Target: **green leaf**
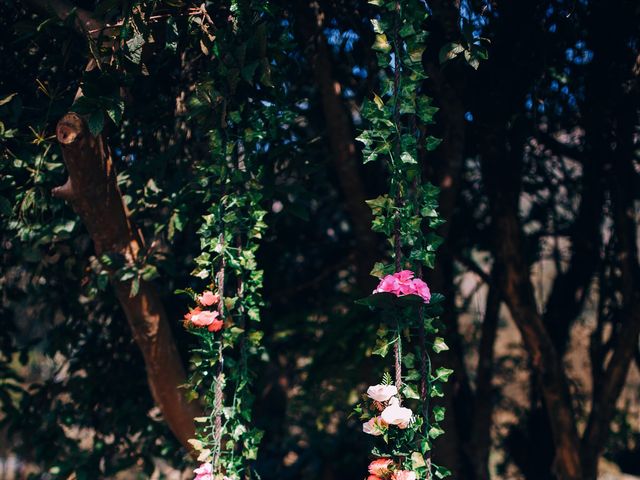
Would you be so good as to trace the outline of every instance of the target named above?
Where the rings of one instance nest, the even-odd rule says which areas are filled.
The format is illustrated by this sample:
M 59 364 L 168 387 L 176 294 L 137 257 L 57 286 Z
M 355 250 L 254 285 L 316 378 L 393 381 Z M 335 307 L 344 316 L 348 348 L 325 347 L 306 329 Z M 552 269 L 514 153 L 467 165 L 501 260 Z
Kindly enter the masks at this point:
M 403 163 L 416 164 L 417 162 L 413 156 L 408 152 L 403 152 L 401 155 L 401 160 Z
M 426 464 L 423 455 L 419 452 L 416 451 L 412 452 L 411 457 L 412 469 L 415 470 L 426 466 Z
M 0 196 L 0 214 L 5 215 L 7 216 L 11 214 L 12 210 L 12 208 L 11 204 L 9 200 L 3 196 Z
M 145 43 L 144 37 L 140 33 L 136 33 L 132 38 L 126 41 L 126 47 L 127 52 L 126 56 L 129 60 L 135 64 L 140 64 L 141 60 L 142 53 L 142 49 Z
M 459 43 L 455 42 L 451 42 L 444 45 L 441 49 L 439 53 L 439 57 L 440 63 L 445 63 L 445 62 L 453 59 L 457 56 L 464 51 L 464 47 Z
M 385 53 L 389 53 L 391 50 L 391 46 L 385 34 L 377 34 L 374 43 L 372 47 L 373 50 Z
M 444 420 L 445 416 L 445 411 L 446 411 L 445 407 L 439 406 L 434 406 L 433 411 L 433 415 L 434 419 L 436 422 L 440 422 Z
M 377 34 L 384 34 L 384 30 L 380 23 L 381 22 L 377 19 L 371 19 L 370 21 L 373 27 L 373 31 Z
M 432 463 L 432 467 L 434 471 L 436 477 L 440 479 L 446 478 L 452 474 L 451 471 L 444 467 L 433 464 Z
M 120 98 L 113 100 L 110 104 L 109 108 L 106 109 L 106 113 L 115 125 L 119 125 L 122 119 L 125 107 L 124 100 Z
M 447 382 L 449 378 L 454 372 L 454 370 L 446 368 L 447 367 L 440 367 L 435 371 L 435 375 L 432 380 L 433 381 L 437 381 L 437 380 L 445 382 Z
M 433 151 L 434 150 L 439 146 L 442 141 L 443 140 L 432 136 L 428 136 L 425 141 L 425 145 L 427 150 L 429 151 Z
M 405 25 L 398 31 L 399 35 L 403 38 L 416 34 L 413 24 L 409 23 L 405 23 Z
M 88 126 L 90 131 L 93 136 L 98 136 L 102 131 L 104 127 L 104 115 L 102 111 L 96 110 L 90 114 L 87 120 Z
M 137 276 L 131 281 L 130 297 L 136 297 L 139 292 L 140 282 L 140 278 Z
M 378 95 L 374 93 L 374 102 L 380 111 L 384 109 L 384 102 Z
M 437 353 L 439 353 L 443 351 L 449 350 L 449 348 L 442 337 L 436 337 L 433 344 L 433 350 Z
M 405 398 L 410 399 L 420 399 L 419 395 L 413 387 L 407 383 L 403 383 L 402 388 L 402 394 Z
M 437 425 L 432 425 L 430 429 L 429 430 L 428 435 L 431 439 L 435 439 L 444 434 L 445 433 L 443 429 Z

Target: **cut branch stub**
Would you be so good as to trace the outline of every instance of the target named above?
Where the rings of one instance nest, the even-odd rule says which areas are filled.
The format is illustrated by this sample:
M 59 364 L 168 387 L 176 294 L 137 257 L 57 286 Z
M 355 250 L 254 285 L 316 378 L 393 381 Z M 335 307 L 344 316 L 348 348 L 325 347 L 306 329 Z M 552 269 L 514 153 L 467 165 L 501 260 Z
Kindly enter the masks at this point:
M 90 133 L 86 121 L 76 113 L 66 113 L 57 125 L 56 134 L 70 178 L 64 185 L 53 190 L 52 194 L 69 202 L 80 217 L 91 237 L 97 254 L 108 253 L 121 254 L 129 262 L 134 262 L 143 247 L 142 237 L 131 221 L 117 184 L 117 177 L 112 160 L 101 136 L 95 137 Z M 187 402 L 181 386 L 188 382 L 159 293 L 152 284 L 141 279 L 138 294 L 130 296 L 131 288 L 130 281 L 119 280 L 114 272 L 110 272 L 111 282 L 132 330 L 133 336 L 142 352 L 152 395 L 172 431 L 182 444 L 189 448 L 188 440 L 193 437 L 195 432 L 193 418 L 201 415 L 196 405 Z

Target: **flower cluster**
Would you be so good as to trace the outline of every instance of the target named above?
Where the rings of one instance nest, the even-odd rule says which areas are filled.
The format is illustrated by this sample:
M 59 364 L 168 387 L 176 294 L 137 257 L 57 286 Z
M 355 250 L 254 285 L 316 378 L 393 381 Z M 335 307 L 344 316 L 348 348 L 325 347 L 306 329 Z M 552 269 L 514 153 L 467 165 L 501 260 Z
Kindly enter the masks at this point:
M 388 458 L 378 458 L 380 459 L 373 460 L 368 467 L 369 477 L 368 475 L 367 480 L 416 480 L 418 475 L 414 472 L 409 470 L 400 470 L 392 459 Z
M 428 285 L 422 280 L 418 278 L 414 278 L 414 273 L 409 270 L 402 270 L 391 275 L 387 275 L 382 278 L 379 284 L 373 293 L 391 293 L 397 296 L 416 295 L 422 298 L 425 303 L 429 303 L 431 299 L 431 294 Z
M 374 386 L 370 386 L 367 391 L 367 396 L 373 400 L 373 409 L 381 413 L 372 417 L 367 422 L 363 423 L 363 431 L 368 434 L 375 436 L 379 436 L 385 434 L 389 426 L 396 426 L 400 429 L 406 429 L 409 425 L 413 417 L 413 412 L 408 408 L 402 407 L 397 396 L 398 392 L 397 388 L 392 385 L 387 385 L 379 384 Z
M 389 383 L 384 383 L 371 386 L 367 389 L 366 395 L 369 399 L 366 408 L 359 407 L 362 419 L 369 419 L 362 424 L 363 432 L 378 437 L 383 435 L 386 443 L 388 437 L 393 437 L 397 435 L 404 435 L 400 432 L 409 428 L 413 429 L 419 427 L 419 417 L 415 417 L 411 409 L 401 406 L 397 387 Z M 368 468 L 369 474 L 366 480 L 414 480 L 418 478 L 416 472 L 403 469 L 402 459 L 395 461 L 389 457 L 383 456 L 372 461 Z M 390 426 L 398 429 L 391 430 Z
M 185 326 L 193 326 L 199 328 L 206 328 L 212 332 L 216 332 L 222 329 L 224 323 L 220 316 L 219 310 L 215 309 L 220 301 L 220 296 L 210 291 L 206 291 L 196 297 L 198 305 L 192 309 L 184 316 Z

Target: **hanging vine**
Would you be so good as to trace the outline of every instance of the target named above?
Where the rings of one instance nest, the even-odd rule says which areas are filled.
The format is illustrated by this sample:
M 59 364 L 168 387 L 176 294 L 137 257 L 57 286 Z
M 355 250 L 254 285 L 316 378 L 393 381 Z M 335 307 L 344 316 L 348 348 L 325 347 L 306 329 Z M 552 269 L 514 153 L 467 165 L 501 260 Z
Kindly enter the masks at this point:
M 202 398 L 207 414 L 196 419 L 197 435 L 191 442 L 202 463 L 195 471 L 197 480 L 236 480 L 253 478 L 252 462 L 256 459 L 262 433 L 252 425 L 253 383 L 253 366 L 266 354 L 261 344 L 262 333 L 257 327 L 263 302 L 261 293 L 263 273 L 258 267 L 256 258 L 259 242 L 266 228 L 264 203 L 263 180 L 271 149 L 290 120 L 288 110 L 282 106 L 280 87 L 275 87 L 271 69 L 285 54 L 290 35 L 275 22 L 271 6 L 264 2 L 231 2 L 216 6 L 216 11 L 191 19 L 191 26 L 199 32 L 199 46 L 206 59 L 205 70 L 189 103 L 196 120 L 212 125 L 209 134 L 210 159 L 199 166 L 197 188 L 204 190 L 204 199 L 210 206 L 200 229 L 201 253 L 195 260 L 194 276 L 208 283 L 202 292 L 187 290 L 195 304 L 184 318 L 184 326 L 199 338 L 199 346 L 192 350 L 191 396 Z
M 372 452 L 373 460 L 369 466 L 369 480 L 406 480 L 443 478 L 451 474 L 446 468 L 431 463 L 432 441 L 444 433 L 439 424 L 444 418 L 444 407 L 431 407 L 430 398 L 443 396 L 442 384 L 454 371 L 441 367 L 432 372 L 430 352 L 439 352 L 448 348 L 438 333 L 441 327 L 438 317 L 443 297 L 430 291 L 426 283 L 421 279 L 423 267 L 434 268 L 436 250 L 443 240 L 434 232 L 443 222 L 437 211 L 438 188 L 421 180 L 420 154 L 435 149 L 441 141 L 425 133 L 437 110 L 429 97 L 420 93 L 422 82 L 426 77 L 423 72 L 422 59 L 427 35 L 423 28 L 427 13 L 425 4 L 419 0 L 369 0 L 370 4 L 377 6 L 377 17 L 371 20 L 376 37 L 374 45 L 380 70 L 380 91 L 362 106 L 362 115 L 368 126 L 357 139 L 363 144 L 364 163 L 382 159 L 389 172 L 389 193 L 367 202 L 373 211 L 373 230 L 385 234 L 389 241 L 391 263 L 376 263 L 372 273 L 381 279 L 373 294 L 358 302 L 382 312 L 383 321 L 379 329 L 375 353 L 384 357 L 393 350 L 393 376 L 386 371 L 380 384 L 369 387 L 363 401 L 354 409 L 364 422 L 362 431 L 378 438 Z

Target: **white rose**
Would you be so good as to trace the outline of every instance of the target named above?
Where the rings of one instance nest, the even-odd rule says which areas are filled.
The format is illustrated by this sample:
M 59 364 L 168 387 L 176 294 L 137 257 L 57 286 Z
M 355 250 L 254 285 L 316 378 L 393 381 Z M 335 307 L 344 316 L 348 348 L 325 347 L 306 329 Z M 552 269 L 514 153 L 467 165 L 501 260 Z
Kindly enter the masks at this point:
M 388 401 L 392 397 L 398 393 L 397 388 L 392 385 L 385 385 L 377 384 L 379 385 L 370 386 L 367 391 L 367 395 L 372 399 L 376 401 L 381 402 Z
M 412 411 L 408 408 L 401 407 L 397 398 L 393 397 L 391 400 L 389 405 L 381 412 L 381 419 L 386 423 L 390 425 L 395 425 L 402 429 L 406 429 L 410 423 L 413 415 Z
M 362 424 L 362 428 L 364 433 L 369 434 L 375 436 L 379 436 L 383 434 L 387 426 L 383 420 L 379 417 L 373 417 L 368 421 Z

